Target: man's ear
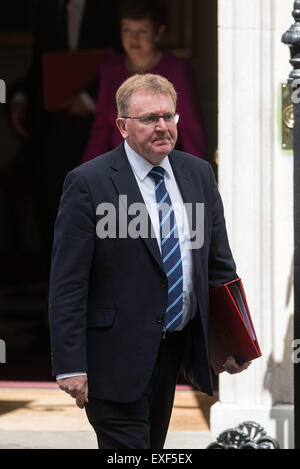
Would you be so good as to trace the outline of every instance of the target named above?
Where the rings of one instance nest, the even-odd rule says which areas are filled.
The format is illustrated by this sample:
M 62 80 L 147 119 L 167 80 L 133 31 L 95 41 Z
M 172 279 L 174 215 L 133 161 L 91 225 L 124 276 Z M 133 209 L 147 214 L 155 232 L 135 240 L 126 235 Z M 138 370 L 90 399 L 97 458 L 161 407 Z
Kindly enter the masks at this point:
M 116 120 L 116 124 L 123 138 L 126 139 L 128 137 L 128 133 L 126 127 L 126 120 L 123 118 L 118 117 Z

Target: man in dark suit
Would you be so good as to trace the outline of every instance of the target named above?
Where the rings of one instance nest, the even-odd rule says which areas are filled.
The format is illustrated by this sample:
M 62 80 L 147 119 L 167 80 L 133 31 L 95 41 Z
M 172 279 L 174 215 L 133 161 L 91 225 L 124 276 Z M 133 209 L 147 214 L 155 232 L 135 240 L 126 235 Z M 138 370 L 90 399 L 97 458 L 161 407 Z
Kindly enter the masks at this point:
M 118 29 L 117 16 L 118 0 L 111 0 L 106 6 L 98 0 L 40 0 L 37 4 L 33 50 L 30 66 L 24 80 L 16 86 L 15 91 L 10 102 L 11 118 L 17 132 L 25 138 L 30 137 L 33 171 L 35 175 L 35 183 L 34 194 L 38 224 L 46 263 L 49 269 L 53 234 L 53 228 L 63 184 L 66 173 L 80 164 L 87 142 L 93 118 L 98 87 L 97 81 L 87 89 L 81 90 L 64 103 L 61 110 L 48 112 L 44 109 L 44 99 L 43 58 L 44 53 L 51 52 L 113 48 L 118 44 Z
M 100 448 L 163 448 L 172 408 L 177 375 L 182 364 L 186 377 L 206 393 L 213 394 L 210 364 L 209 335 L 209 287 L 225 283 L 237 277 L 227 238 L 221 200 L 211 167 L 207 162 L 188 154 L 173 150 L 177 137 L 176 93 L 171 83 L 160 75 L 133 75 L 117 91 L 118 118 L 116 123 L 125 141 L 115 149 L 71 171 L 67 176 L 56 223 L 50 286 L 50 319 L 52 338 L 53 371 L 61 388 L 75 398 L 78 406 L 85 407 L 89 420 L 96 432 Z M 240 372 L 249 366 L 248 362 L 240 366 L 229 356 L 223 368 L 231 373 Z M 199 216 L 199 207 L 204 207 L 204 217 Z

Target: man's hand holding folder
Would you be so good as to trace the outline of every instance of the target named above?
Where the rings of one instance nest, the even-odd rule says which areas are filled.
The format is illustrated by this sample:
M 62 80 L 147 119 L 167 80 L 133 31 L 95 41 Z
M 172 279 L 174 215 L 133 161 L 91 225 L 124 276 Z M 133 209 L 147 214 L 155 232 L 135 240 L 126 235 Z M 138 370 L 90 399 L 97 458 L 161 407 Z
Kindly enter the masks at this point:
M 240 364 L 239 364 L 233 356 L 229 356 L 223 365 L 224 371 L 226 371 L 230 374 L 236 374 L 241 372 L 245 370 L 249 367 L 252 362 L 250 361 L 244 362 Z
M 248 368 L 252 360 L 261 356 L 261 352 L 255 332 L 245 295 L 241 279 L 237 279 L 212 289 L 210 293 L 210 331 L 211 353 L 211 364 L 216 374 L 226 371 L 231 374 L 238 373 Z
M 43 73 L 44 95 L 44 102 L 45 110 L 50 111 L 56 111 L 66 109 L 71 115 L 80 115 L 84 110 L 84 102 L 81 104 L 81 92 L 89 87 L 98 81 L 99 69 L 102 60 L 113 52 L 111 49 L 92 49 L 94 50 L 64 51 L 47 52 L 43 54 Z

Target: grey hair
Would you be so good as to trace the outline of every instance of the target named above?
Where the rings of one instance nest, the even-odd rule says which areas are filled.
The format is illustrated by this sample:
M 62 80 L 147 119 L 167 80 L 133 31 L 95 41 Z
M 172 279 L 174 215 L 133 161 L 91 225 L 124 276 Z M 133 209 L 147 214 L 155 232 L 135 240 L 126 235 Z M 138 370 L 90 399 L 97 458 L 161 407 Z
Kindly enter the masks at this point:
M 119 118 L 124 115 L 127 115 L 129 108 L 130 99 L 134 91 L 140 90 L 144 90 L 150 93 L 155 94 L 169 94 L 173 101 L 176 109 L 177 98 L 177 94 L 171 82 L 164 77 L 160 75 L 152 74 L 135 74 L 129 78 L 121 85 L 117 91 L 116 98 L 118 113 Z

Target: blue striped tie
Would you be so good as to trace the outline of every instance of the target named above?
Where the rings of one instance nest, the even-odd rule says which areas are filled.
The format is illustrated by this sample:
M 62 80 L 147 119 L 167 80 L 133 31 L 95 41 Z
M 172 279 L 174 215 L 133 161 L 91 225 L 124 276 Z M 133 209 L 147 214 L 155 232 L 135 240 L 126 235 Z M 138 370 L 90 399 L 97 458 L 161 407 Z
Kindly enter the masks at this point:
M 173 331 L 182 322 L 183 306 L 183 274 L 179 239 L 175 216 L 172 206 L 171 200 L 166 188 L 164 178 L 164 168 L 157 166 L 152 168 L 149 174 L 155 181 L 155 186 L 156 198 L 158 206 L 160 227 L 162 256 L 164 268 L 168 279 L 168 302 L 165 317 L 165 326 L 168 331 Z

